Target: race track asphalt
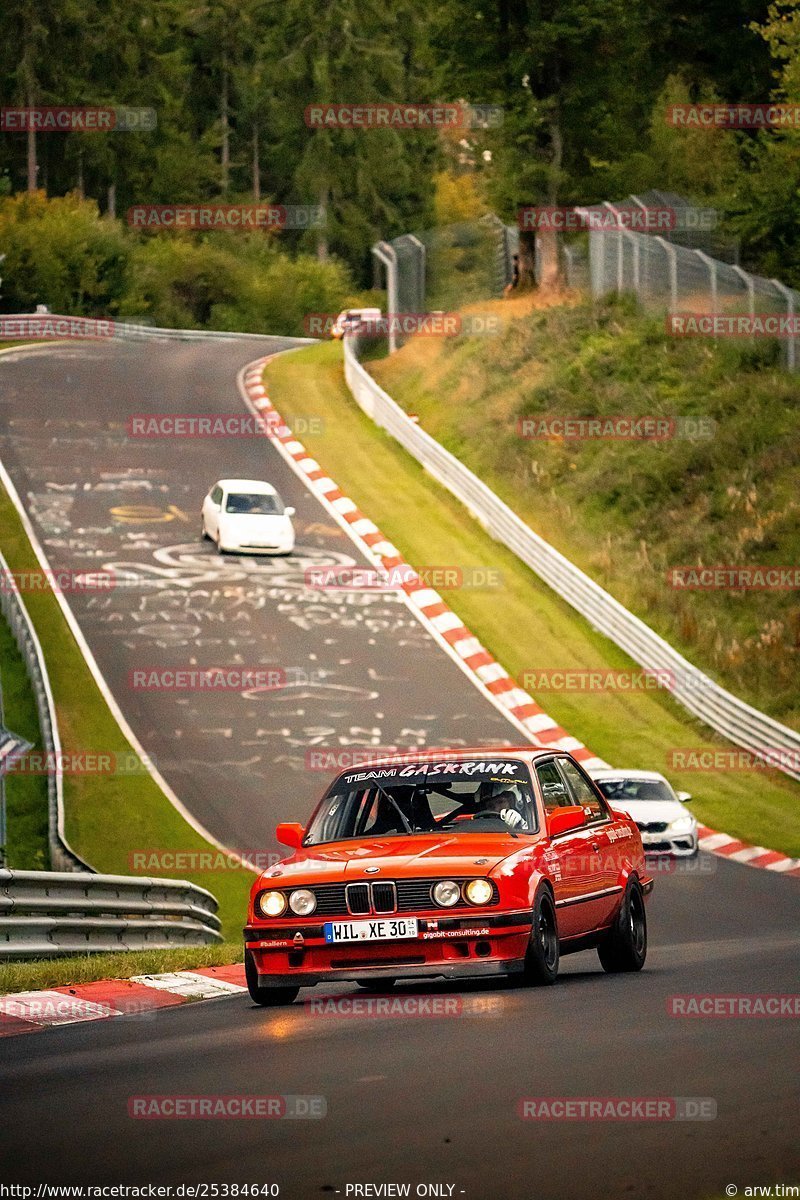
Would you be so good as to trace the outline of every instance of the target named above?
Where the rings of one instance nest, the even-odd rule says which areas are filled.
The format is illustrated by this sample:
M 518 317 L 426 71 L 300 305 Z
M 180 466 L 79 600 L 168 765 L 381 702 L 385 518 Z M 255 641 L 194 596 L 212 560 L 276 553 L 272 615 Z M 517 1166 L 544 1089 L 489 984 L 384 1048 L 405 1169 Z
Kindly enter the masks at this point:
M 797 1018 L 689 1018 L 670 1015 L 670 996 L 797 994 L 800 962 L 800 887 L 797 880 L 703 855 L 689 869 L 658 873 L 649 908 L 651 947 L 645 971 L 635 976 L 605 976 L 593 951 L 565 959 L 557 986 L 542 991 L 490 983 L 397 988 L 397 996 L 450 997 L 449 1016 L 321 1016 L 303 1002 L 322 995 L 352 995 L 347 985 L 305 993 L 286 1010 L 260 1011 L 244 996 L 0 1040 L 0 1183 L 277 1183 L 284 1198 L 403 1194 L 352 1190 L 357 1185 L 440 1185 L 442 1194 L 479 1200 L 580 1200 L 598 1197 L 719 1197 L 726 1188 L 799 1182 Z M 142 585 L 112 592 L 107 607 L 75 595 L 72 607 L 127 717 L 190 809 L 220 837 L 241 846 L 257 830 L 267 840 L 276 817 L 303 817 L 325 778 L 305 769 L 305 754 L 323 731 L 378 729 L 382 745 L 418 728 L 426 745 L 490 741 L 515 735 L 394 599 L 383 595 L 364 604 L 308 594 L 296 564 L 220 562 L 197 539 L 197 510 L 209 481 L 226 474 L 267 475 L 298 510 L 300 562 L 358 560 L 352 548 L 265 441 L 132 444 L 123 427 L 132 412 L 241 412 L 233 378 L 238 368 L 272 346 L 258 343 L 79 347 L 5 360 L 0 408 L 0 450 L 56 567 L 115 566 Z M 236 657 L 327 672 L 322 682 L 261 697 L 133 692 L 128 672 L 139 664 L 233 663 Z M 127 1115 L 132 1096 L 309 1095 L 324 1097 L 328 1115 L 319 1120 L 141 1120 Z M 695 1097 L 714 1103 L 716 1118 L 702 1121 L 532 1121 L 519 1118 L 519 1101 L 531 1097 Z M 150 521 L 130 521 L 130 505 L 149 505 Z

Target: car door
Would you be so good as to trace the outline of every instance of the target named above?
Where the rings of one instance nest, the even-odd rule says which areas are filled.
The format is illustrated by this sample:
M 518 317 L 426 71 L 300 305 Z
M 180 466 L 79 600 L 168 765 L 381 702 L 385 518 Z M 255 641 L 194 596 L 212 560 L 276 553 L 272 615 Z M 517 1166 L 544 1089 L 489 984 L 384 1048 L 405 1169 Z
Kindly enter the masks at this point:
M 587 825 L 583 831 L 596 895 L 588 910 L 595 925 L 605 925 L 612 919 L 619 900 L 619 854 L 613 834 L 615 824 L 607 805 L 599 790 L 578 765 L 568 757 L 558 759 L 558 766 L 567 784 L 573 804 L 582 806 L 587 818 Z
M 215 541 L 218 537 L 219 531 L 219 516 L 220 508 L 223 496 L 223 490 L 219 485 L 215 485 L 204 501 L 204 515 L 206 531 Z
M 600 907 L 595 895 L 600 889 L 599 874 L 599 855 L 592 850 L 592 839 L 586 825 L 551 837 L 546 855 L 554 890 L 559 933 L 560 938 L 574 937 L 595 927 L 592 922 Z M 572 808 L 576 803 L 555 757 L 535 764 L 537 780 L 548 818 L 560 808 Z

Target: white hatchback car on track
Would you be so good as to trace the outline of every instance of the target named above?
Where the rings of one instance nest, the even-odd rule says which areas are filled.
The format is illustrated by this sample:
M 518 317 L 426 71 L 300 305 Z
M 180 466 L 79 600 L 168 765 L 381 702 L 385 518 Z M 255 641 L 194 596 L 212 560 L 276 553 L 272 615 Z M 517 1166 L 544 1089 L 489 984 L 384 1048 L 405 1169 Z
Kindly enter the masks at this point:
M 698 826 L 695 817 L 684 805 L 692 797 L 686 792 L 675 792 L 664 776 L 655 771 L 602 769 L 589 772 L 613 808 L 632 816 L 640 831 L 645 854 L 667 853 L 676 856 L 692 856 L 698 852 Z
M 295 533 L 292 520 L 296 510 L 292 507 L 285 507 L 279 493 L 267 482 L 248 479 L 220 479 L 210 490 L 203 502 L 201 513 L 201 535 L 215 542 L 220 553 L 234 552 L 283 555 L 292 553 L 295 546 Z

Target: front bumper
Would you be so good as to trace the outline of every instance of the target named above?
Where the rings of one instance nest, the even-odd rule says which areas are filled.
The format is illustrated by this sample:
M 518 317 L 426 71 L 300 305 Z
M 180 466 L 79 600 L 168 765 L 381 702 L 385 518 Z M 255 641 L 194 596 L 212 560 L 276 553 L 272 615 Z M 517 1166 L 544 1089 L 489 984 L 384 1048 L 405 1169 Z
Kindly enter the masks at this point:
M 320 982 L 367 979 L 422 978 L 428 979 L 507 974 L 522 970 L 531 930 L 531 911 L 456 918 L 419 918 L 419 932 L 416 938 L 391 941 L 330 944 L 325 942 L 321 924 L 311 921 L 271 928 L 265 925 L 248 926 L 245 932 L 245 948 L 253 957 L 261 986 L 312 986 Z
M 291 539 L 281 543 L 268 545 L 225 543 L 222 547 L 222 553 L 254 554 L 259 555 L 291 554 L 295 548 L 295 541 Z
M 667 854 L 676 857 L 690 857 L 698 852 L 698 835 L 696 829 L 686 834 L 675 834 L 668 831 L 657 833 L 640 830 L 643 848 L 646 855 Z

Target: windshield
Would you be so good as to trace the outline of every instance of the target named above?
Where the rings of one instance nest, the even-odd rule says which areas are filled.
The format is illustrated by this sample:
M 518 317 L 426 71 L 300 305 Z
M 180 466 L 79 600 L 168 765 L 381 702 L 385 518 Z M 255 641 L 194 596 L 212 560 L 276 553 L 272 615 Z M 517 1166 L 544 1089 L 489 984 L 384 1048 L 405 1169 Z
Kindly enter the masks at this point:
M 314 816 L 304 844 L 311 845 L 346 839 L 443 832 L 450 834 L 484 832 L 518 835 L 537 832 L 535 805 L 525 764 L 518 761 L 470 761 L 456 763 L 422 763 L 347 773 L 336 781 Z
M 275 494 L 260 494 L 230 493 L 227 499 L 225 512 L 230 513 L 248 515 L 279 515 L 283 513 L 284 507 L 280 497 Z
M 610 802 L 641 801 L 661 801 L 675 802 L 676 798 L 668 784 L 662 780 L 607 779 L 596 781 L 603 794 Z

